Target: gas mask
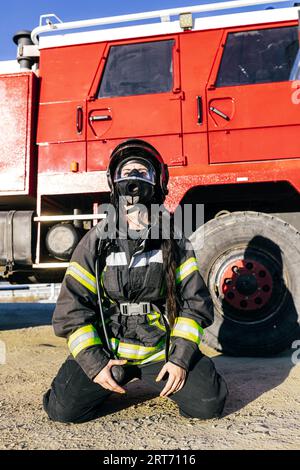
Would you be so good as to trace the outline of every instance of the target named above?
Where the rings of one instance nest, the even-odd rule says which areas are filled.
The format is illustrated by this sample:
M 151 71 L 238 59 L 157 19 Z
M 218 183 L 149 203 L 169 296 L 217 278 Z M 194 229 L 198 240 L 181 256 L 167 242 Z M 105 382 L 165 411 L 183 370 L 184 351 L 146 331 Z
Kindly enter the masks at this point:
M 155 170 L 151 162 L 143 158 L 132 156 L 119 163 L 115 171 L 113 181 L 117 191 L 118 195 L 125 199 L 125 202 L 129 205 L 142 204 L 147 206 L 152 200 L 154 195 L 156 182 L 156 175 Z

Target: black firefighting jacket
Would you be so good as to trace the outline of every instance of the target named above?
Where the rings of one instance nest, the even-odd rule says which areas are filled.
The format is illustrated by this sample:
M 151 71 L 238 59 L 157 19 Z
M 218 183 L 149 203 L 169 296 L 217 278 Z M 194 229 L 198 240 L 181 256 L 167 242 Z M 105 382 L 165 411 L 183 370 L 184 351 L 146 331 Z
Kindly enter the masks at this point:
M 203 329 L 212 323 L 213 315 L 211 298 L 199 271 L 195 255 L 190 242 L 184 238 L 176 240 L 177 250 L 176 288 L 179 305 L 177 318 L 173 327 L 169 329 L 161 314 L 165 313 L 166 289 L 161 244 L 161 240 L 152 239 L 149 231 L 147 239 L 133 240 L 118 238 L 109 241 L 104 253 L 100 253 L 101 260 L 101 274 L 98 287 L 95 276 L 95 264 L 99 242 L 99 234 L 103 228 L 104 220 L 85 235 L 76 248 L 62 284 L 53 319 L 55 335 L 67 338 L 69 348 L 71 353 L 91 380 L 107 365 L 110 357 L 105 347 L 96 290 L 100 289 L 105 317 L 105 321 L 111 346 L 115 353 L 115 357 L 128 360 L 127 364 L 137 364 L 141 366 L 150 362 L 165 360 L 166 337 L 170 338 L 169 353 L 170 361 L 188 370 L 193 355 L 198 348 L 203 334 Z M 128 316 L 121 315 L 119 307 L 120 302 L 151 302 L 151 312 L 146 315 Z

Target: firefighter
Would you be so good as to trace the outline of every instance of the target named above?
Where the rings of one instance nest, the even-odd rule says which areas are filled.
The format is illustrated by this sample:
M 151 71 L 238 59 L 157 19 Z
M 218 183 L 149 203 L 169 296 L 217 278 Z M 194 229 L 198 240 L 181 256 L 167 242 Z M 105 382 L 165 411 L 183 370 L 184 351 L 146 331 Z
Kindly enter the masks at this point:
M 185 239 L 176 237 L 173 225 L 169 237 L 163 223 L 171 214 L 165 209 L 152 219 L 150 215 L 153 204 L 162 205 L 167 194 L 168 170 L 160 155 L 151 145 L 139 140 L 129 140 L 119 145 L 112 154 L 107 173 L 108 180 L 111 190 L 111 202 L 115 210 L 86 234 L 75 249 L 61 288 L 53 318 L 53 325 L 56 336 L 67 338 L 70 355 L 61 367 L 43 399 L 44 408 L 51 420 L 78 423 L 93 419 L 103 414 L 101 407 L 104 400 L 114 392 L 121 395 L 126 393 L 124 386 L 134 378 L 142 379 L 156 389 L 160 397 L 169 397 L 177 404 L 181 415 L 187 417 L 205 419 L 221 416 L 228 390 L 223 379 L 216 370 L 212 361 L 200 352 L 199 347 L 204 328 L 208 327 L 213 321 L 212 305 L 209 293 L 200 274 L 191 244 Z M 112 372 L 121 366 L 124 377 L 119 381 Z M 100 264 L 100 275 L 96 278 L 96 264 Z

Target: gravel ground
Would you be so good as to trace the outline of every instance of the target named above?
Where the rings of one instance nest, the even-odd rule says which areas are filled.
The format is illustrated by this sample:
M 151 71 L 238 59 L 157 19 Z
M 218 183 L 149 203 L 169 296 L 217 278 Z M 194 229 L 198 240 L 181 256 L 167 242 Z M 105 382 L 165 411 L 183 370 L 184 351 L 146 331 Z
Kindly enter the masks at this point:
M 0 311 L 0 339 L 5 343 L 7 354 L 6 364 L 0 365 L 0 449 L 101 449 L 105 450 L 128 449 L 166 450 L 173 449 L 300 449 L 300 364 L 294 367 L 291 358 L 294 349 L 273 358 L 234 358 L 218 355 L 213 351 L 206 348 L 205 353 L 212 357 L 218 370 L 224 375 L 231 392 L 222 419 L 202 421 L 194 419 L 186 419 L 180 416 L 176 406 L 168 399 L 155 397 L 153 391 L 138 380 L 127 385 L 128 394 L 124 397 L 112 396 L 105 405 L 111 409 L 110 414 L 88 423 L 74 425 L 50 422 L 42 408 L 41 398 L 67 354 L 65 341 L 54 336 L 51 326 L 44 325 L 51 318 L 51 306 L 44 304 L 37 307 L 32 304 L 21 305 L 15 310 L 10 306 L 2 304 Z M 9 308 L 11 321 L 7 321 Z M 32 314 L 28 321 L 27 311 Z M 32 327 L 27 324 L 40 325 Z M 24 324 L 25 313 L 27 319 Z

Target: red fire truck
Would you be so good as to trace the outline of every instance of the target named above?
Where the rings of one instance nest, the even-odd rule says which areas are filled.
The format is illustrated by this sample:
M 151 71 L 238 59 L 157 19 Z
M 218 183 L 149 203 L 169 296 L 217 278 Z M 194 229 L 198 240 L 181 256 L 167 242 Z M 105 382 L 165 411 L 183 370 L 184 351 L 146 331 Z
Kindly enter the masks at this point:
M 83 234 L 104 215 L 98 212 L 102 203 L 110 201 L 105 172 L 112 150 L 128 137 L 142 139 L 157 148 L 169 166 L 170 178 L 167 207 L 173 210 L 185 204 L 205 204 L 205 223 L 195 227 L 191 237 L 192 242 L 205 235 L 203 247 L 196 251 L 201 272 L 209 287 L 215 307 L 215 323 L 207 332 L 207 341 L 215 348 L 232 354 L 259 355 L 273 354 L 289 346 L 299 332 L 300 296 L 300 133 L 300 105 L 298 7 L 271 8 L 268 0 L 237 0 L 185 8 L 65 23 L 55 15 L 42 15 L 39 26 L 31 32 L 21 31 L 13 37 L 17 45 L 19 69 L 7 62 L 0 65 L 0 277 L 14 283 L 60 281 L 73 251 Z M 230 12 L 231 7 L 240 8 L 238 13 Z M 265 5 L 265 9 L 257 10 L 256 5 Z

